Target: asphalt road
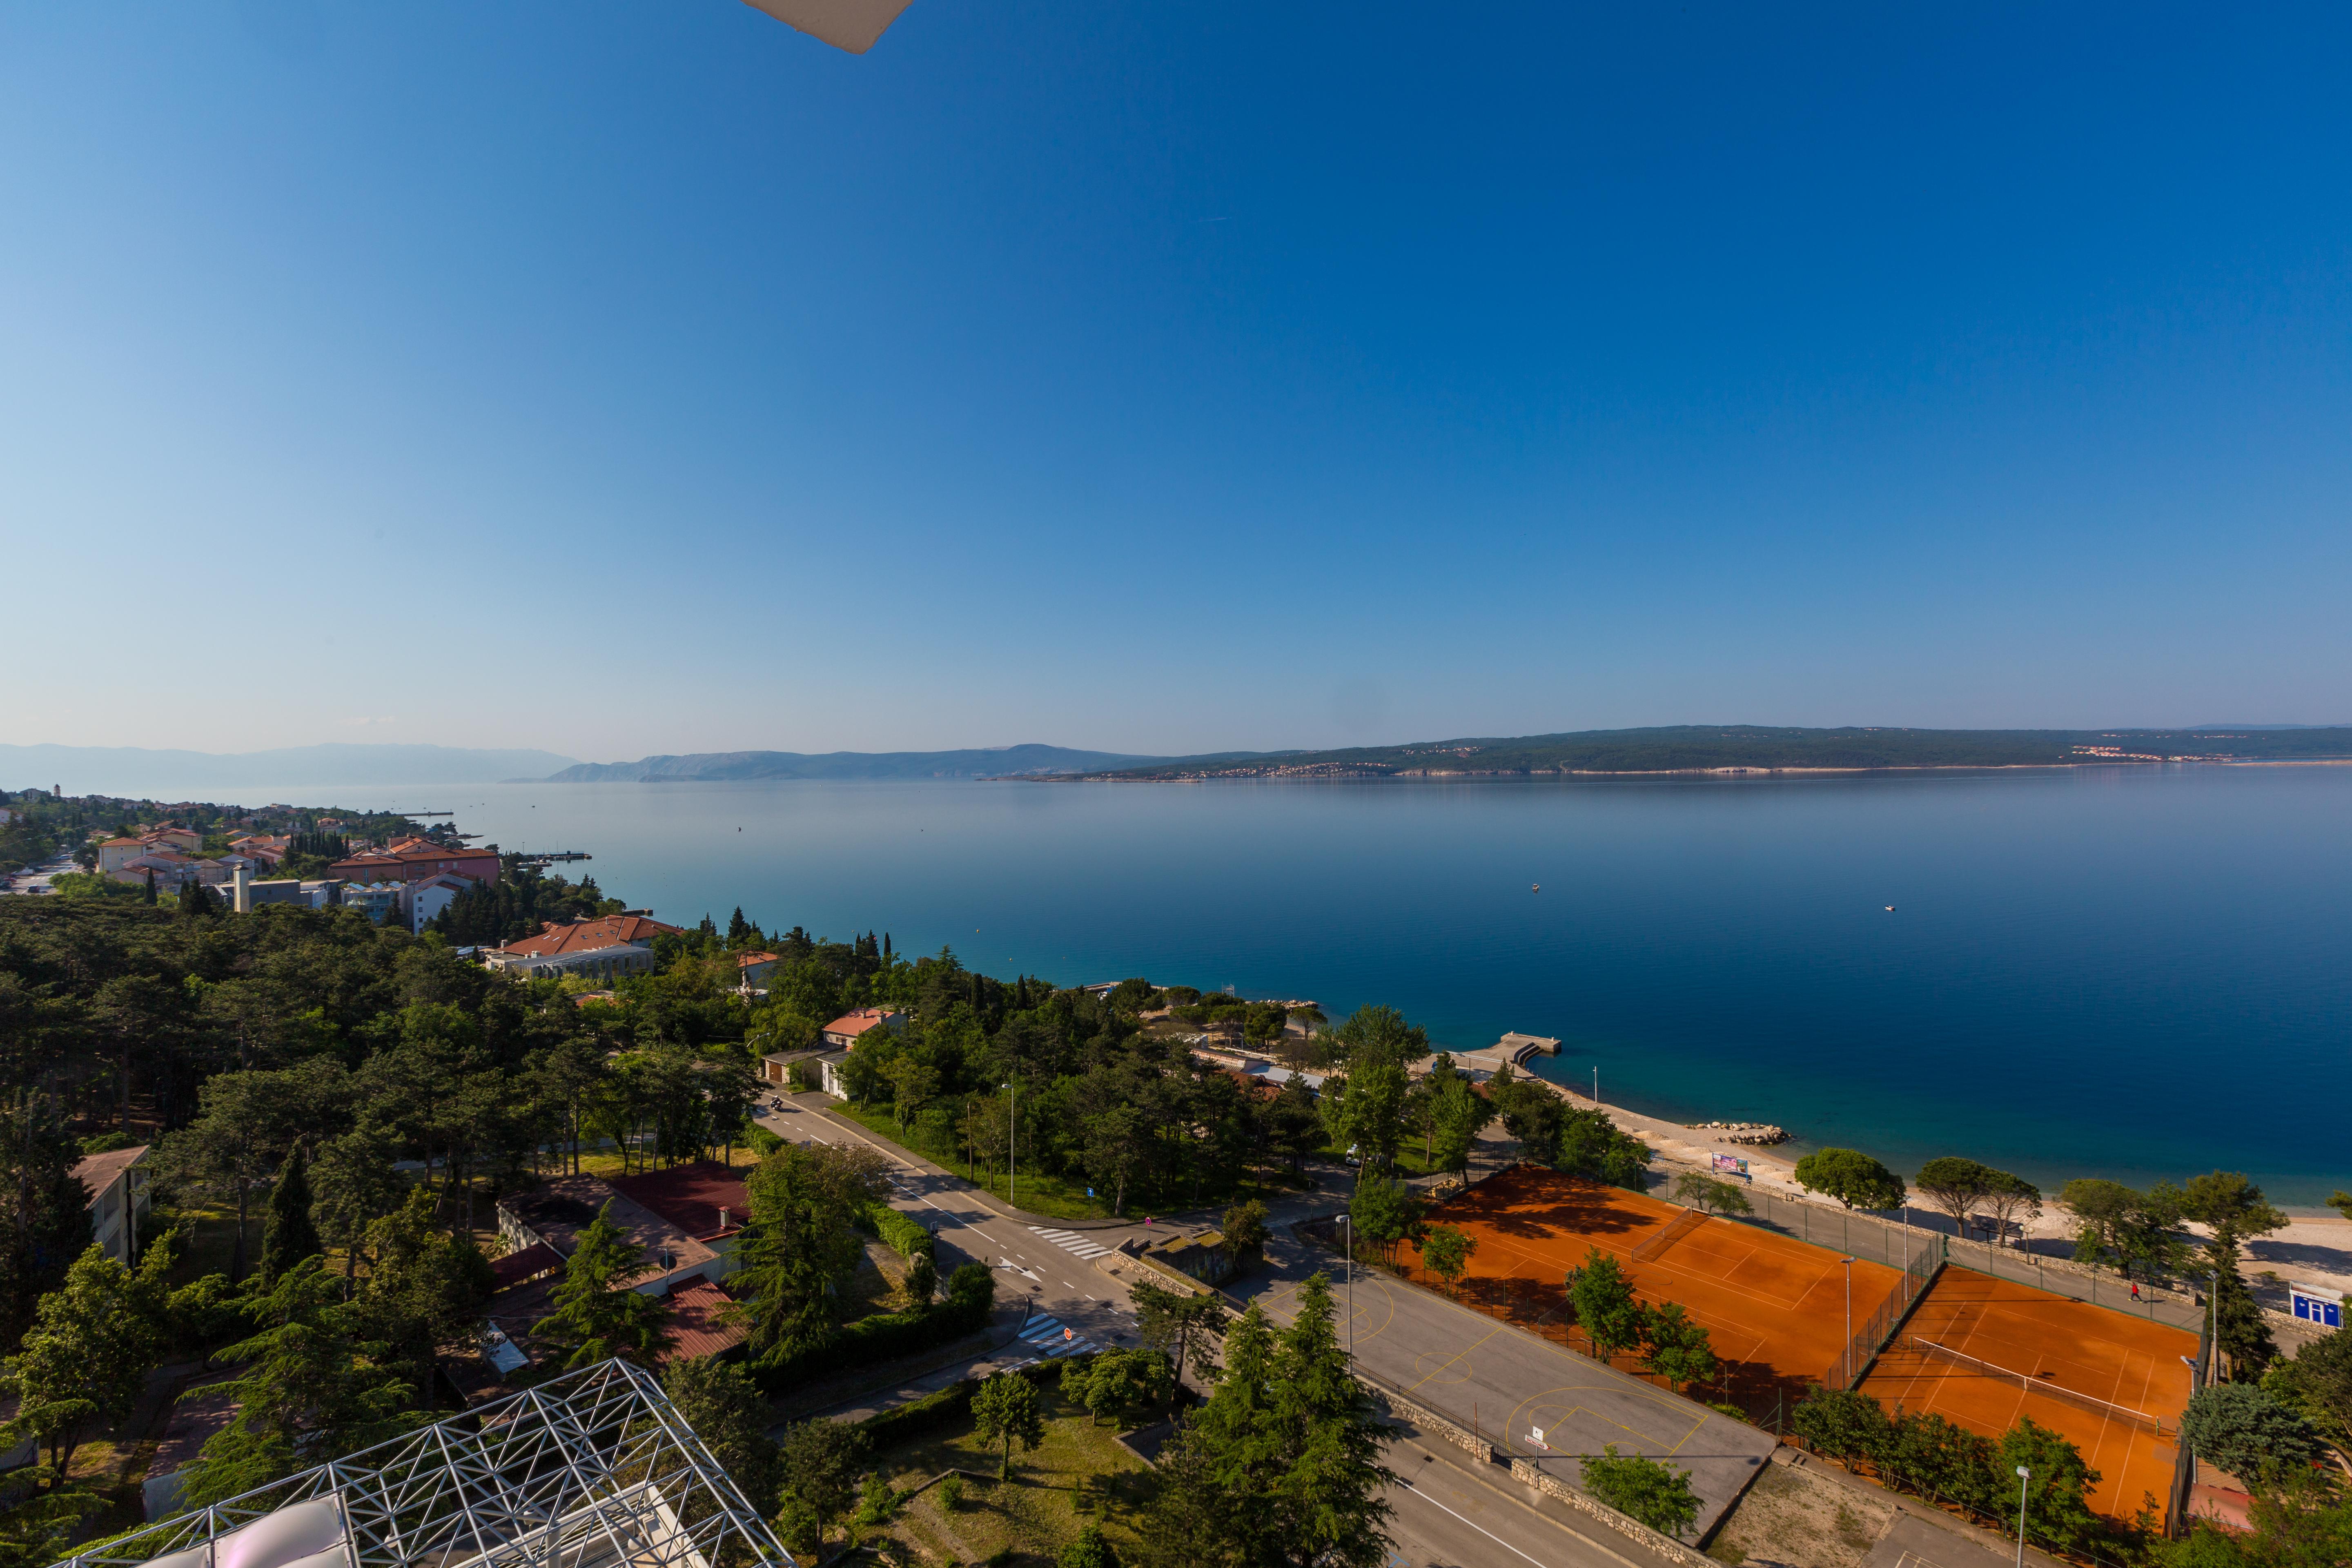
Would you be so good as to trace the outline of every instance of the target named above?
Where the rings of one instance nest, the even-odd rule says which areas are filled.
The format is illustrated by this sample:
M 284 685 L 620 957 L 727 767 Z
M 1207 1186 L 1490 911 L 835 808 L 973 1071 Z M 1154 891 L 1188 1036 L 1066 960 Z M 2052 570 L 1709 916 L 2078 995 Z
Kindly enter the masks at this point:
M 1024 1291 L 1031 1299 L 1033 1326 L 1033 1353 L 1136 1342 L 1132 1307 L 1120 1282 L 1045 1234 L 1062 1227 L 1042 1215 L 1011 1218 L 980 1202 L 972 1186 L 955 1176 L 786 1098 L 782 1110 L 762 1110 L 758 1121 L 776 1134 L 800 1142 L 863 1143 L 882 1152 L 895 1167 L 893 1205 L 935 1230 L 942 1272 L 971 1259 L 998 1271 L 1001 1301 Z M 1509 1479 L 1507 1472 L 1408 1431 L 1387 1449 L 1386 1461 L 1400 1479 L 1385 1491 L 1392 1511 L 1391 1568 L 1663 1568 L 1662 1560 Z M 1080 1247 L 1114 1247 L 1120 1239 L 1146 1235 L 1141 1226 L 1061 1233 Z
M 1775 1446 L 1770 1436 L 1411 1284 L 1360 1268 L 1356 1274 L 1352 1319 L 1349 1322 L 1342 1260 L 1278 1235 L 1267 1244 L 1267 1270 L 1240 1282 L 1233 1293 L 1260 1300 L 1270 1316 L 1288 1321 L 1300 1283 L 1318 1269 L 1330 1274 L 1360 1367 L 1407 1393 L 1434 1412 L 1574 1483 L 1580 1473 L 1577 1455 L 1600 1452 L 1606 1444 L 1685 1467 L 1702 1502 L 1696 1530 L 1704 1533 L 1738 1496 Z

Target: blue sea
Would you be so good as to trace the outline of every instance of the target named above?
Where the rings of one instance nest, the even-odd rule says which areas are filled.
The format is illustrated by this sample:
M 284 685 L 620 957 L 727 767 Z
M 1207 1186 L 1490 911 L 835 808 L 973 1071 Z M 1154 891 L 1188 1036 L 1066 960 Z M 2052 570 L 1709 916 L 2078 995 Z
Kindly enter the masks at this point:
M 1318 1001 L 1334 1017 L 1368 1002 L 1397 1005 L 1445 1045 L 1489 1045 L 1505 1029 L 1559 1037 L 1564 1049 L 1544 1070 L 1654 1115 L 1779 1121 L 1809 1144 L 1861 1146 L 1906 1170 L 1939 1152 L 1967 1153 L 2044 1183 L 2093 1173 L 2137 1183 L 2221 1167 L 2252 1172 L 2279 1202 L 2311 1205 L 2352 1178 L 2352 768 L 2193 766 L 1793 777 L 1098 784 L 936 782 L 457 786 L 453 789 L 251 791 L 254 797 L 457 811 L 459 825 L 512 849 L 581 849 L 605 890 L 682 924 L 740 907 L 761 923 L 836 936 L 886 931 L 901 952 L 951 948 L 974 968 L 1074 984 L 1127 976 Z

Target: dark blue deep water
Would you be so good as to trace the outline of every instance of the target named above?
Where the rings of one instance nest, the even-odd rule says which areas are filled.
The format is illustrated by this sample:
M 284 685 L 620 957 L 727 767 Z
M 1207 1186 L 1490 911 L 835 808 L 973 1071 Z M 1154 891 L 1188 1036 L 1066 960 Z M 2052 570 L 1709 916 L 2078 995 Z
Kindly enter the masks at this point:
M 976 968 L 1076 984 L 1128 976 L 1319 1000 L 1335 1016 L 1369 1001 L 1395 1004 L 1446 1044 L 1486 1045 L 1507 1028 L 1562 1037 L 1556 1072 L 1582 1085 L 1598 1065 L 1604 1098 L 1662 1115 L 1776 1121 L 1811 1142 L 1863 1146 L 1906 1170 L 1937 1152 L 1965 1152 L 2044 1181 L 2095 1173 L 2134 1182 L 2220 1167 L 2253 1172 L 2280 1201 L 2311 1205 L 2352 1177 L 2352 768 L 2183 768 L 1717 780 L 1097 785 L 950 783 L 461 786 L 457 791 L 333 791 L 344 805 L 460 807 L 459 824 L 511 847 L 585 848 L 605 889 L 683 923 L 740 905 L 758 921 L 834 935 L 887 930 L 901 951 L 951 946 Z

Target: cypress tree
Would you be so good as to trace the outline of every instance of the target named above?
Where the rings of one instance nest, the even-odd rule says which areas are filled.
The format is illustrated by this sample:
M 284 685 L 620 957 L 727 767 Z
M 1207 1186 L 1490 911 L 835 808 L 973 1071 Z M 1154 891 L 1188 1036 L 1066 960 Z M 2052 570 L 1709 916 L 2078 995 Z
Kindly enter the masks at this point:
M 298 1142 L 287 1159 L 272 1191 L 263 1242 L 262 1270 L 265 1282 L 274 1282 L 304 1259 L 320 1254 L 323 1250 L 311 1217 L 312 1194 L 307 1175 L 307 1163 L 302 1146 Z
M 158 903 L 157 884 L 153 869 L 150 868 L 145 874 L 144 900 L 147 905 L 152 906 Z

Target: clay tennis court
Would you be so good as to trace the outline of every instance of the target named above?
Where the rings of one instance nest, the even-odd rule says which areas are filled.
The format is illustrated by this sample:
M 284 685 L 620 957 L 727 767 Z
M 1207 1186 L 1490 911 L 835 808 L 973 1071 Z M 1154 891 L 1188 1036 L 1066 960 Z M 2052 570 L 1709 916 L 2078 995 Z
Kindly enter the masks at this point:
M 2102 1478 L 2091 1499 L 2094 1509 L 2118 1519 L 2128 1518 L 2152 1497 L 2160 1517 L 2175 1468 L 2173 1433 L 2190 1394 L 2189 1370 L 2180 1358 L 2196 1354 L 2197 1338 L 2183 1331 L 1956 1267 L 1947 1267 L 1859 1386 L 1891 1410 L 1933 1411 L 1970 1430 L 1997 1438 L 2022 1415 L 2067 1436 Z
M 1737 1220 L 1715 1217 L 1581 1178 L 1523 1166 L 1493 1177 L 1427 1214 L 1428 1223 L 1454 1225 L 1476 1239 L 1477 1248 L 1458 1288 L 1461 1300 L 1587 1352 L 1590 1344 L 1568 1327 L 1564 1277 L 1595 1247 L 1628 1268 L 1639 1297 L 1653 1305 L 1675 1301 L 1708 1331 L 1713 1350 L 1726 1367 L 1725 1394 L 1769 1416 L 1776 1392 L 1790 1405 L 1838 1357 L 1846 1342 L 1846 1279 L 1839 1254 Z M 1898 1270 L 1859 1260 L 1852 1266 L 1853 1320 L 1858 1326 L 1897 1289 Z M 1408 1243 L 1402 1257 L 1417 1266 L 1418 1252 Z M 1436 1289 L 1439 1283 L 1416 1268 L 1416 1278 Z

